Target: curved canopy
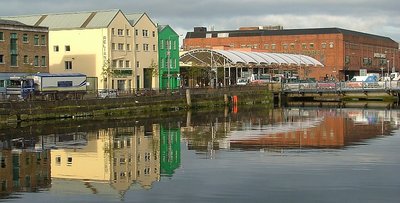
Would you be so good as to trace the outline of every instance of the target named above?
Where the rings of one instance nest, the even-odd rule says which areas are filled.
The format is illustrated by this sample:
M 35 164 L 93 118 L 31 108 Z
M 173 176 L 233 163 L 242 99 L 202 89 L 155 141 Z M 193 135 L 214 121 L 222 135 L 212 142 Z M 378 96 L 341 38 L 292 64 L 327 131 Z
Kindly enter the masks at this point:
M 222 50 L 200 49 L 194 49 L 184 54 L 180 57 L 180 61 L 184 63 L 190 62 L 193 64 L 209 66 L 222 66 L 227 63 L 235 65 L 241 64 L 242 65 L 271 65 L 275 64 L 280 65 L 311 66 L 318 66 L 323 67 L 324 65 L 317 60 L 311 57 L 305 55 L 291 54 L 278 53 L 260 52 L 251 52 L 231 50 Z

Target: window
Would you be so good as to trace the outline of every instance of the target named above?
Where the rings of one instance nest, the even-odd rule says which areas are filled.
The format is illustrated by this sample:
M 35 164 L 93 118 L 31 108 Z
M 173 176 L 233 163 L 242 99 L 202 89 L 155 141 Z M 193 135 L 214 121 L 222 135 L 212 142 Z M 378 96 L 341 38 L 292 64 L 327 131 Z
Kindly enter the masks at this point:
M 46 67 L 46 56 L 42 56 L 41 59 L 41 65 L 42 67 Z
M 127 51 L 131 51 L 131 47 L 129 43 L 128 45 L 127 43 L 126 48 Z
M 118 36 L 123 36 L 123 29 L 118 29 L 117 32 L 118 32 Z
M 138 36 L 138 29 L 135 29 L 135 35 Z
M 126 29 L 126 35 L 129 36 L 130 36 L 130 30 L 128 29 Z
M 53 51 L 55 52 L 59 52 L 59 47 L 60 46 L 56 45 L 54 46 L 53 47 Z
M 276 45 L 275 44 L 271 44 L 271 49 L 274 50 L 276 49 Z
M 124 44 L 122 43 L 118 43 L 118 50 L 122 51 L 123 49 L 124 51 Z
M 112 63 L 112 67 L 115 68 L 117 67 L 117 60 L 113 60 Z
M 19 56 L 15 54 L 11 54 L 11 62 L 10 66 L 14 67 L 18 66 L 17 56 Z
M 139 44 L 136 44 L 135 46 L 135 50 L 138 51 L 139 51 Z
M 142 30 L 142 33 L 143 37 L 148 37 L 148 30 Z
M 115 35 L 115 29 L 113 27 L 111 30 L 112 35 Z
M 59 165 L 57 166 L 61 165 L 61 157 L 59 156 L 58 155 L 55 159 L 56 165 Z
M 164 49 L 164 40 L 161 40 L 160 42 L 160 46 L 158 46 L 162 49 Z
M 57 87 L 72 87 L 73 86 L 73 82 L 71 81 L 58 81 L 57 83 Z
M 284 50 L 288 49 L 288 45 L 287 44 L 283 44 L 283 49 L 286 49 Z
M 116 46 L 115 43 L 112 43 L 112 50 L 116 50 Z
M 125 62 L 125 67 L 128 68 L 130 67 L 130 62 L 131 61 L 127 60 Z
M 269 44 L 264 44 L 264 49 L 269 49 Z
M 314 49 L 314 43 L 310 43 L 309 46 L 310 49 Z
M 29 42 L 28 37 L 28 35 L 27 34 L 23 34 L 23 43 L 28 43 Z
M 65 61 L 65 70 L 72 70 L 72 61 Z
M 290 46 L 291 49 L 295 49 L 295 44 L 293 43 L 291 43 Z
M 4 55 L 0 55 L 0 64 L 4 64 Z
M 23 59 L 23 63 L 26 64 L 30 63 L 29 62 L 29 60 L 28 55 L 24 55 Z
M 35 46 L 39 45 L 39 36 L 38 35 L 34 35 L 34 45 L 37 45 Z
M 4 41 L 4 33 L 2 32 L 0 32 L 0 41 Z
M 306 43 L 302 43 L 302 49 L 307 49 L 307 47 Z
M 333 48 L 334 47 L 334 43 L 332 42 L 330 42 L 329 45 L 330 48 Z
M 143 44 L 143 50 L 145 51 L 149 51 L 149 44 Z
M 138 60 L 136 63 L 136 67 L 139 68 L 140 66 L 140 62 Z
M 0 87 L 5 87 L 5 80 L 0 80 Z
M 155 37 L 155 31 L 152 31 L 152 36 Z
M 35 56 L 34 59 L 34 66 L 37 67 L 39 66 L 39 56 Z
M 66 45 L 65 47 L 65 51 L 70 51 L 71 50 L 70 45 Z
M 67 160 L 67 165 L 72 165 L 72 157 L 68 157 Z
M 156 45 L 153 45 L 153 51 L 156 51 Z
M 41 35 L 41 45 L 44 46 L 46 45 L 46 36 L 45 35 Z
M 123 60 L 119 60 L 118 62 L 119 64 L 119 68 L 123 68 L 124 64 L 124 61 Z
M 321 43 L 321 46 L 324 50 L 326 47 L 326 43 Z

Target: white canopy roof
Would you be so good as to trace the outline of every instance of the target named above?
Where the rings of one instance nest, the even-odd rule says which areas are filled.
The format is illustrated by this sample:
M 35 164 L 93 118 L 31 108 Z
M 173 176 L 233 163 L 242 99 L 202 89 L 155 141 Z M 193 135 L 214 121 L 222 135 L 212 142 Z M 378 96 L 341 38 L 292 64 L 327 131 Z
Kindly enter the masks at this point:
M 192 64 L 212 66 L 222 66 L 227 63 L 235 65 L 239 64 L 244 65 L 266 65 L 266 66 L 275 64 L 278 65 L 284 65 L 307 66 L 319 66 L 323 67 L 324 65 L 317 60 L 311 57 L 305 55 L 291 54 L 278 53 L 256 52 L 251 52 L 231 50 L 222 50 L 200 49 L 196 49 L 187 52 L 180 57 L 180 61 L 184 63 L 192 62 Z

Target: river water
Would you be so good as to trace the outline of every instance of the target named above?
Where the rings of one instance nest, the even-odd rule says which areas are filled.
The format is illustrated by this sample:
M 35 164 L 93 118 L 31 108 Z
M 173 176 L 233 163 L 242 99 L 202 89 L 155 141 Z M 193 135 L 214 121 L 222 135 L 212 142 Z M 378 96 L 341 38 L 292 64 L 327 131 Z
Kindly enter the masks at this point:
M 400 110 L 351 108 L 284 108 L 270 110 L 262 107 L 228 109 L 218 112 L 180 114 L 166 118 L 154 118 L 140 119 L 126 118 L 103 120 L 63 120 L 52 122 L 40 122 L 32 124 L 18 124 L 1 129 L 0 138 L 0 202 L 247 202 L 400 202 L 400 130 Z

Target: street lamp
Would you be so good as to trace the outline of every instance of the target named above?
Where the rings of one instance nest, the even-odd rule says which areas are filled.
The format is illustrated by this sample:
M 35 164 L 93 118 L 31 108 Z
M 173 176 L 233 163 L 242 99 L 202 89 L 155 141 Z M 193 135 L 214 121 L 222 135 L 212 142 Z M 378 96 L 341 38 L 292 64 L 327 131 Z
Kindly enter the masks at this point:
M 389 71 L 389 66 L 390 60 L 387 60 L 387 76 L 389 77 L 390 76 Z

